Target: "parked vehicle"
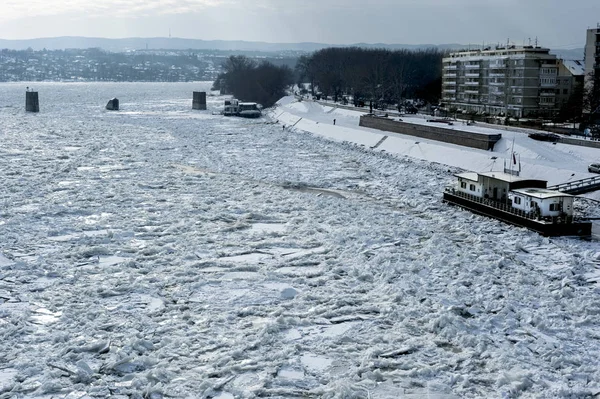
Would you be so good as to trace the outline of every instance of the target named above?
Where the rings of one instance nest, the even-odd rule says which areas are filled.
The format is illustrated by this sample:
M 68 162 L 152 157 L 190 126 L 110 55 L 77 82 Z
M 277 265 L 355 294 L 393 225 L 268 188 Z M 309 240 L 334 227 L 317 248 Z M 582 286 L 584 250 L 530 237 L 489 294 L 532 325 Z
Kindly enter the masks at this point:
M 552 133 L 546 133 L 541 132 L 537 133 L 532 133 L 527 136 L 535 140 L 544 141 L 555 142 L 559 141 L 560 137 L 559 135 Z
M 588 167 L 588 171 L 591 173 L 600 173 L 600 164 L 596 163 L 597 164 L 590 164 Z

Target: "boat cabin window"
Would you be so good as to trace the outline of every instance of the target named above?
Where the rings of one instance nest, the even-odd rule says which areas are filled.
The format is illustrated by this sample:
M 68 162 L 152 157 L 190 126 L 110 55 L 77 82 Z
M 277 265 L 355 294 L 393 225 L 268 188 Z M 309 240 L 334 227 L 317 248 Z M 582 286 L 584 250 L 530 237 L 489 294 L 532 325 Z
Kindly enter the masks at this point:
M 467 185 L 466 182 L 461 182 L 461 188 L 466 188 Z
M 471 192 L 472 191 L 476 191 L 476 186 L 474 184 L 470 184 L 469 188 Z
M 521 204 L 521 197 L 515 197 L 514 199 L 514 203 L 518 205 Z

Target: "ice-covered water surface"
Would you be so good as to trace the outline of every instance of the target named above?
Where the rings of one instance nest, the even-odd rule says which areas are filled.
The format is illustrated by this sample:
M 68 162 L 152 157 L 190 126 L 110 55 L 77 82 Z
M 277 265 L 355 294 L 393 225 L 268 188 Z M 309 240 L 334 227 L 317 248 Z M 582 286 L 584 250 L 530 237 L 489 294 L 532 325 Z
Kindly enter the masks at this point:
M 298 132 L 291 133 L 263 120 L 232 119 L 209 113 L 222 99 L 209 96 L 209 112 L 191 111 L 191 91 L 207 89 L 209 84 L 38 84 L 42 113 L 24 114 L 22 86 L 1 84 L 0 130 L 0 398 L 169 397 L 395 397 L 432 394 L 465 397 L 579 397 L 598 393 L 600 335 L 598 327 L 600 250 L 596 243 L 567 238 L 550 239 L 441 204 L 442 187 L 453 178 L 447 167 L 394 157 Z M 106 99 L 119 97 L 122 111 L 112 113 L 103 110 Z

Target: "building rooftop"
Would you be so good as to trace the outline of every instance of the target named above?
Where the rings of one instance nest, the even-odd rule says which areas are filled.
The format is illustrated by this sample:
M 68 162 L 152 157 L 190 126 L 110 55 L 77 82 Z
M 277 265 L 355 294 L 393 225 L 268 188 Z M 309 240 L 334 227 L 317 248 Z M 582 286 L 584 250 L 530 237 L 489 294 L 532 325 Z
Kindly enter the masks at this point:
M 584 61 L 576 60 L 561 60 L 563 64 L 569 71 L 572 75 L 577 76 L 583 76 L 585 73 L 585 66 L 583 62 Z
M 505 46 L 485 47 L 481 49 L 467 50 L 462 50 L 450 53 L 448 57 L 444 58 L 454 58 L 478 56 L 490 56 L 522 54 L 529 54 L 534 53 L 547 55 L 551 49 L 537 46 L 522 46 L 508 45 L 510 46 Z

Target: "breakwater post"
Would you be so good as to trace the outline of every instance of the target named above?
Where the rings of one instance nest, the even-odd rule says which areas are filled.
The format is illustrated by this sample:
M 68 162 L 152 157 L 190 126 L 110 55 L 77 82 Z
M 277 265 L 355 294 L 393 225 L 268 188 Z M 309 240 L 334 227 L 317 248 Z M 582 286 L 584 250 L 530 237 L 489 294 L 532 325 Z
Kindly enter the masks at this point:
M 205 110 L 207 109 L 206 100 L 206 92 L 198 92 L 194 91 L 193 94 L 193 109 L 198 110 Z
M 119 100 L 116 98 L 112 98 L 114 99 L 109 100 L 106 106 L 106 109 L 109 110 L 119 110 Z
M 38 92 L 30 91 L 28 90 L 26 93 L 26 112 L 39 112 L 39 105 Z

